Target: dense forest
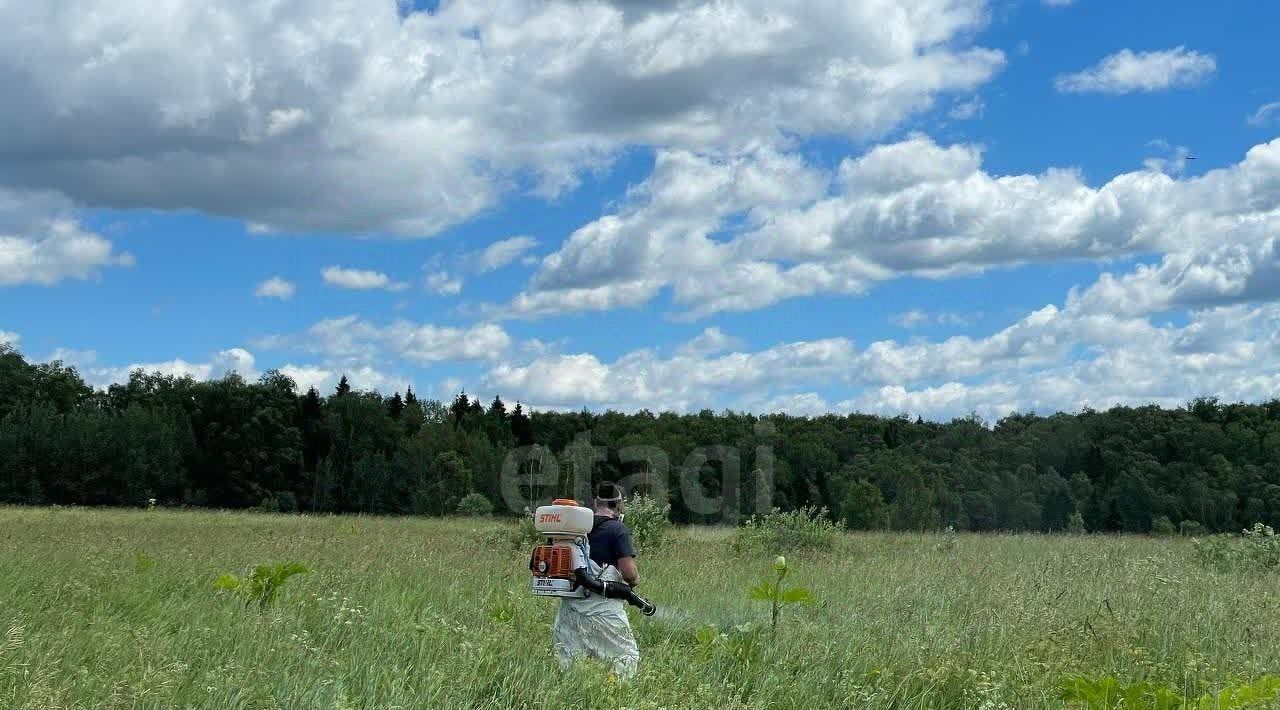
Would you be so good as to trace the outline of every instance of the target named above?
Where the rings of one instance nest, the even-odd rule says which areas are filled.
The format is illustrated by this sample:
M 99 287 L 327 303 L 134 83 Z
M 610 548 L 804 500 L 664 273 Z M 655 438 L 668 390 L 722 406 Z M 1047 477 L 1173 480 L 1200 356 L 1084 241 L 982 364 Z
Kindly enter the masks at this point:
M 418 399 L 412 391 L 388 395 L 352 390 L 344 377 L 334 392 L 297 394 L 294 381 L 274 371 L 251 383 L 232 373 L 210 382 L 135 371 L 127 382 L 96 391 L 60 362 L 30 364 L 16 351 L 0 346 L 0 503 L 31 504 L 206 506 L 296 511 L 439 515 L 455 513 L 464 497 L 484 497 L 504 513 L 501 472 L 509 452 L 534 443 L 546 448 L 567 469 L 584 440 L 608 453 L 590 465 L 593 479 L 622 479 L 653 463 L 618 454 L 630 445 L 658 446 L 672 464 L 666 492 L 677 522 L 714 522 L 686 498 L 716 494 L 723 478 L 716 462 L 689 458 L 700 446 L 735 446 L 743 471 L 772 470 L 772 505 L 785 509 L 816 505 L 855 528 L 933 529 L 949 525 L 968 530 L 1227 531 L 1262 522 L 1280 528 L 1280 399 L 1261 404 L 1225 404 L 1201 397 L 1176 410 L 1150 406 L 1043 416 L 1015 413 L 990 426 L 973 416 L 943 423 L 855 414 L 802 417 L 703 411 L 697 414 L 527 412 L 498 398 L 487 404 L 460 394 L 450 403 Z M 754 501 L 753 478 L 743 474 L 743 511 Z M 675 481 L 691 465 L 695 492 Z M 559 494 L 554 483 L 539 495 Z

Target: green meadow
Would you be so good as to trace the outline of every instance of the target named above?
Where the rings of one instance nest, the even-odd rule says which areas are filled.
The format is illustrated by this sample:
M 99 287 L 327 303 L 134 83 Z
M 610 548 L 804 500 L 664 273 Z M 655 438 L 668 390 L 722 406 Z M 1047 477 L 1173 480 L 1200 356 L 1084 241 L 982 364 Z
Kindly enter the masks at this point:
M 637 678 L 621 684 L 600 664 L 584 663 L 562 674 L 550 650 L 550 625 L 557 602 L 528 594 L 527 549 L 510 543 L 515 524 L 488 520 L 294 516 L 215 512 L 0 508 L 0 708 L 176 708 L 239 709 L 300 708 L 900 708 L 1267 707 L 1269 677 L 1280 664 L 1280 585 L 1275 574 L 1201 565 L 1189 539 L 1132 536 L 852 533 L 841 535 L 828 550 L 790 553 L 788 583 L 808 588 L 817 602 L 784 607 L 776 631 L 770 628 L 770 605 L 750 599 L 748 589 L 771 577 L 771 554 L 734 551 L 732 530 L 677 528 L 670 543 L 640 558 L 643 593 L 661 607 L 657 617 L 631 616 L 644 659 Z M 223 574 L 249 577 L 254 565 L 299 562 L 310 571 L 287 578 L 271 603 L 257 604 L 214 583 Z

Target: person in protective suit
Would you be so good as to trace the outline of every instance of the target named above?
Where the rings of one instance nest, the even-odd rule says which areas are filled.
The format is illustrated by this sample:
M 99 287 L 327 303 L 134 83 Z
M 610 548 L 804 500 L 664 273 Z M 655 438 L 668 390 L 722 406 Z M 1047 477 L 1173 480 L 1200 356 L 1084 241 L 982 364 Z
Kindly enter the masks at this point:
M 623 600 L 608 598 L 600 594 L 592 594 L 585 598 L 563 598 L 553 624 L 553 640 L 556 654 L 562 669 L 568 669 L 578 656 L 589 655 L 611 664 L 619 678 L 630 678 L 636 673 L 640 657 L 638 648 L 631 630 Z M 624 505 L 621 489 L 611 481 L 598 486 L 593 504 L 595 514 L 593 528 L 589 535 L 591 572 L 603 580 L 624 582 L 633 588 L 640 582 L 635 560 L 636 553 L 630 532 L 622 521 Z

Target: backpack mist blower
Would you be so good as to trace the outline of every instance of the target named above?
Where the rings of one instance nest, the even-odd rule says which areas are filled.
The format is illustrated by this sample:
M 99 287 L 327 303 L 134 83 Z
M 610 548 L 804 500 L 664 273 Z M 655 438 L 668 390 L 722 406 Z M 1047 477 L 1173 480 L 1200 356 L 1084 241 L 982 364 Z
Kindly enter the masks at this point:
M 570 598 L 586 598 L 593 594 L 624 601 L 636 607 L 646 616 L 653 616 L 657 610 L 655 605 L 636 594 L 630 585 L 623 582 L 599 578 L 601 569 L 590 560 L 590 544 L 587 536 L 593 528 L 594 516 L 592 509 L 580 506 L 574 499 L 556 499 L 549 505 L 538 507 L 535 512 L 535 529 L 546 537 L 545 544 L 534 547 L 528 567 L 533 575 L 531 589 L 533 595 Z

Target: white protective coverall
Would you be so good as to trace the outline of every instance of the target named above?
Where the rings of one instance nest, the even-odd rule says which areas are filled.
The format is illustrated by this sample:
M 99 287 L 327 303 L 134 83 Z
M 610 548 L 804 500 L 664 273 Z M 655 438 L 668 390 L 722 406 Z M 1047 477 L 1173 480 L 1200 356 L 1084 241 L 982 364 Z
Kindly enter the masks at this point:
M 563 598 L 552 625 L 554 648 L 562 669 L 567 670 L 577 657 L 587 655 L 612 664 L 614 671 L 620 678 L 627 679 L 635 676 L 640 658 L 638 647 L 632 633 L 623 600 L 611 599 L 592 592 L 587 598 Z M 610 565 L 603 570 L 594 562 L 589 562 L 591 572 L 608 581 L 623 581 L 617 569 Z

